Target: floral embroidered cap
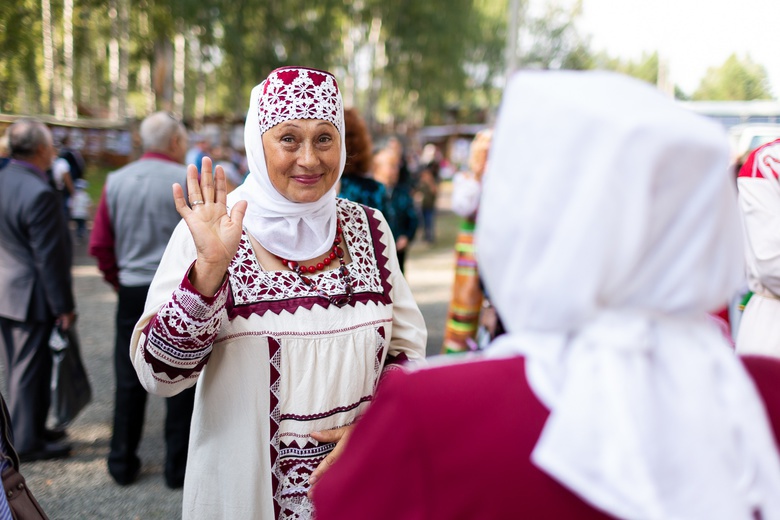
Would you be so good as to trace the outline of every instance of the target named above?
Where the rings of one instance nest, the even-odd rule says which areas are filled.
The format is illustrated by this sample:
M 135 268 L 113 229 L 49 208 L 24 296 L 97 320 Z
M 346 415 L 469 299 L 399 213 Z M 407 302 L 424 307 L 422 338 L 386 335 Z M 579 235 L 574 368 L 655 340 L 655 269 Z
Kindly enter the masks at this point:
M 342 101 L 335 78 L 330 73 L 314 69 L 295 67 L 282 67 L 271 72 L 265 81 L 258 105 L 258 116 L 261 134 L 282 122 L 295 119 L 321 119 L 331 122 L 340 132 L 344 128 Z

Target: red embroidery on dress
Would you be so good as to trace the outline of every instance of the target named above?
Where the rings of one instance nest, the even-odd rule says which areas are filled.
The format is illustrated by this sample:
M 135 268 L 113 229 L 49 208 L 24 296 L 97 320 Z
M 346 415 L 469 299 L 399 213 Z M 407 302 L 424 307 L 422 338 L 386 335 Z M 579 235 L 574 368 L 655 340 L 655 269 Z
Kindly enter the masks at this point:
M 375 364 L 374 369 L 375 375 L 374 389 L 376 392 L 376 388 L 379 382 L 382 366 L 383 357 L 386 347 L 386 335 L 384 326 L 381 326 L 376 329 L 376 343 Z
M 278 314 L 284 310 L 294 314 L 299 308 L 311 309 L 315 304 L 327 308 L 331 305 L 326 299 L 316 296 L 310 287 L 304 284 L 293 271 L 264 271 L 257 261 L 248 236 L 244 232 L 237 253 L 229 268 L 232 303 L 228 309 L 229 320 L 239 316 L 262 315 L 269 311 Z M 374 217 L 371 223 L 366 215 L 369 208 L 338 198 L 337 209 L 342 225 L 344 239 L 352 260 L 347 266 L 353 281 L 354 296 L 351 306 L 359 302 L 373 301 L 389 305 L 389 282 L 385 279 L 390 273 L 385 267 L 387 261 L 383 254 L 386 248 L 380 241 L 381 233 L 378 229 L 379 221 Z M 335 296 L 343 292 L 342 282 L 335 269 L 314 275 L 318 287 L 328 295 Z
M 155 374 L 164 374 L 172 380 L 189 377 L 200 372 L 210 356 L 213 342 L 221 328 L 228 293 L 225 287 L 208 303 L 198 294 L 189 290 L 181 284 L 174 292 L 171 298 L 158 312 L 147 327 L 145 339 L 142 344 L 144 358 Z
M 280 384 L 281 352 L 281 344 L 274 338 L 268 336 L 268 342 L 270 366 L 269 404 L 270 416 L 270 443 L 272 491 L 274 499 L 274 506 L 275 518 L 280 518 L 281 507 L 279 493 L 279 487 L 282 476 L 277 460 L 279 453 L 279 436 L 280 414 L 279 402 Z
M 307 495 L 308 489 L 308 476 L 332 449 L 334 445 L 321 445 L 306 443 L 303 449 L 299 448 L 291 453 L 290 447 L 299 445 L 294 441 L 289 445 L 281 444 L 279 431 L 281 420 L 279 401 L 280 397 L 282 350 L 280 342 L 276 338 L 268 337 L 270 368 L 269 407 L 270 413 L 269 422 L 272 490 L 274 503 L 274 513 L 276 519 L 310 519 L 313 514 L 313 507 Z
M 239 337 L 252 336 L 266 336 L 273 335 L 276 337 L 302 337 L 313 336 L 311 337 L 321 336 L 326 334 L 331 335 L 336 335 L 370 326 L 386 323 L 392 323 L 392 318 L 388 318 L 357 324 L 353 326 L 336 329 L 330 329 L 306 332 L 296 331 L 272 331 L 268 330 L 248 331 L 222 336 L 214 342 L 216 344 Z
M 282 421 L 286 420 L 305 421 L 316 420 L 332 416 L 338 413 L 341 413 L 352 410 L 358 407 L 362 404 L 372 400 L 372 395 L 361 397 L 358 401 L 349 405 L 334 408 L 324 412 L 308 415 L 283 414 L 279 417 Z

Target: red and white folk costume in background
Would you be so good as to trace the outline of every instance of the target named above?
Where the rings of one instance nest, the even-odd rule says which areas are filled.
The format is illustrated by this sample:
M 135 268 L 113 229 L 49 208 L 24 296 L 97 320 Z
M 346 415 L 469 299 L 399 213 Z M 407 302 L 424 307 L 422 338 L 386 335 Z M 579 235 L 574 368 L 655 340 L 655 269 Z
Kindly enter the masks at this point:
M 745 233 L 745 251 L 748 287 L 754 294 L 745 308 L 736 340 L 737 351 L 742 354 L 760 354 L 780 357 L 780 178 L 780 139 L 760 147 L 752 152 L 741 169 L 737 180 L 740 206 Z
M 309 475 L 335 446 L 316 442 L 309 433 L 350 425 L 368 407 L 382 373 L 402 359 L 423 359 L 426 337 L 424 321 L 397 263 L 393 238 L 382 213 L 335 197 L 335 189 L 314 203 L 292 203 L 279 194 L 268 179 L 261 138 L 263 131 L 291 118 L 329 120 L 344 136 L 342 100 L 331 74 L 307 69 L 291 68 L 277 70 L 253 90 L 244 135 L 251 173 L 244 185 L 230 194 L 228 207 L 242 199 L 249 200 L 243 237 L 224 283 L 213 298 L 202 297 L 190 284 L 187 274 L 197 255 L 192 236 L 183 221 L 174 232 L 150 290 L 144 314 L 135 331 L 130 353 L 142 383 L 150 392 L 167 397 L 198 382 L 183 499 L 184 519 L 309 518 L 313 509 L 307 497 Z M 258 261 L 248 236 L 252 235 L 270 252 L 289 259 L 312 258 L 325 253 L 334 243 L 337 218 L 352 261 L 347 266 L 353 289 L 351 303 L 339 308 L 291 271 L 267 271 Z M 335 268 L 309 276 L 324 295 L 338 297 L 344 294 L 343 278 Z M 342 137 L 341 168 L 346 160 Z

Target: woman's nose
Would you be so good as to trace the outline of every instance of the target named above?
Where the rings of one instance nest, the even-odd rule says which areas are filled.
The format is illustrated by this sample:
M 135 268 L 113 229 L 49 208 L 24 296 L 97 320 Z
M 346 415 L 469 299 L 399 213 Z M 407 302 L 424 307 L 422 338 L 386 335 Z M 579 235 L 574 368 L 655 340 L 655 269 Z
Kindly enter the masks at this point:
M 301 147 L 298 159 L 298 164 L 305 168 L 312 168 L 316 166 L 319 162 L 319 160 L 315 146 L 311 143 L 307 142 Z

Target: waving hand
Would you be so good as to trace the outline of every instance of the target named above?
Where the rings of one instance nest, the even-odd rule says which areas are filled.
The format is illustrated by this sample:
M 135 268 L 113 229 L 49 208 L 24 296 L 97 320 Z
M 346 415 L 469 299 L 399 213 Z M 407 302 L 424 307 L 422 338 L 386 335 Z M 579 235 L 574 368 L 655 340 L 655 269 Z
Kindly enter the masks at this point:
M 219 288 L 225 276 L 230 262 L 236 254 L 242 233 L 242 223 L 247 205 L 246 201 L 240 201 L 227 212 L 226 201 L 227 197 L 225 175 L 221 166 L 216 167 L 215 175 L 212 175 L 212 161 L 206 156 L 202 163 L 202 171 L 199 182 L 197 168 L 192 164 L 188 166 L 187 179 L 189 206 L 185 199 L 182 187 L 178 184 L 173 185 L 174 200 L 177 210 L 187 224 L 197 248 L 197 260 L 190 274 L 190 281 L 197 290 L 205 296 L 213 296 Z

